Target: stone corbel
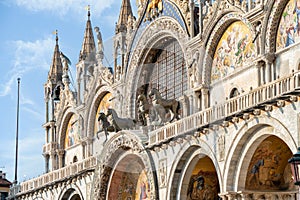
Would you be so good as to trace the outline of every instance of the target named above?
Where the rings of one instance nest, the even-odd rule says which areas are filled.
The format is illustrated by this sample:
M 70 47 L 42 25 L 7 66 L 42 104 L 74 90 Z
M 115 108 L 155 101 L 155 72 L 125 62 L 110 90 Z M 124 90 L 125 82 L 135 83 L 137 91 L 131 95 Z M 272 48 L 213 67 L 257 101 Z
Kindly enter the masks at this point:
M 239 122 L 239 118 L 237 117 L 233 117 L 232 120 L 233 123 L 238 123 Z
M 250 114 L 248 113 L 244 113 L 243 116 L 244 121 L 245 120 L 249 120 L 250 118 Z
M 259 116 L 261 114 L 261 110 L 259 109 L 255 109 L 253 112 L 253 113 L 255 116 Z
M 266 105 L 265 107 L 265 111 L 269 112 L 272 111 L 273 107 L 272 105 Z
M 290 96 L 289 101 L 293 102 L 297 102 L 298 101 L 298 97 L 296 96 Z
M 284 100 L 280 100 L 278 101 L 277 101 L 276 105 L 280 108 L 285 106 L 285 101 Z

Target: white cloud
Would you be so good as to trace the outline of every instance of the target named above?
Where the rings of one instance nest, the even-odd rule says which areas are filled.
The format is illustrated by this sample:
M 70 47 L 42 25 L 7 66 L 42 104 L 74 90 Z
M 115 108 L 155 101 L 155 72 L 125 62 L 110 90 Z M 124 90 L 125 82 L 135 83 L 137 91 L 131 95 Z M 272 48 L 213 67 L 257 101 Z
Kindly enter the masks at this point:
M 64 16 L 71 11 L 72 12 L 79 14 L 86 12 L 84 8 L 88 5 L 91 5 L 91 9 L 93 13 L 93 15 L 100 16 L 100 15 L 105 9 L 110 7 L 116 0 L 53 0 L 49 1 L 41 0 L 15 0 L 15 2 L 18 6 L 23 7 L 24 7 L 29 10 L 34 11 L 48 11 L 52 12 L 61 16 Z
M 9 42 L 8 46 L 12 47 L 13 51 L 15 52 L 12 67 L 4 76 L 6 80 L 2 83 L 0 83 L 0 97 L 9 95 L 11 93 L 11 89 L 17 81 L 16 81 L 18 77 L 21 77 L 29 72 L 33 72 L 33 73 L 37 70 L 43 69 L 44 70 L 48 70 L 50 65 L 51 60 L 51 56 L 53 53 L 55 43 L 52 35 L 42 40 L 37 40 L 33 42 L 27 41 L 21 41 L 21 40 Z M 29 99 L 25 101 L 25 98 L 23 102 L 32 102 Z

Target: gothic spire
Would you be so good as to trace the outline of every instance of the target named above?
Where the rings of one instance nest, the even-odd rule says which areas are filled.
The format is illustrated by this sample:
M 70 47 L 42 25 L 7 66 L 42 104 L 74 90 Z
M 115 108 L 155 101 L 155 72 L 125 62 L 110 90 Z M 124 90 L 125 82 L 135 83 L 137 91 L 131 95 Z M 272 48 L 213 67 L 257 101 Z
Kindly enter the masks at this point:
M 128 19 L 128 15 L 129 16 L 133 17 L 132 9 L 131 7 L 130 0 L 122 0 L 122 4 L 121 7 L 118 21 L 116 25 L 116 34 L 120 33 L 121 32 L 125 32 L 126 30 L 127 23 Z
M 84 38 L 81 51 L 80 50 L 80 54 L 79 61 L 84 60 L 91 54 L 89 53 L 95 52 L 95 45 L 93 33 L 90 17 L 90 8 L 88 5 L 88 19 L 86 25 L 85 33 L 84 34 Z
M 56 37 L 56 43 L 52 60 L 52 65 L 51 63 L 50 70 L 48 76 L 48 80 L 50 80 L 55 84 L 62 80 L 63 68 L 60 56 L 60 52 L 58 42 L 58 35 L 57 30 L 55 31 Z

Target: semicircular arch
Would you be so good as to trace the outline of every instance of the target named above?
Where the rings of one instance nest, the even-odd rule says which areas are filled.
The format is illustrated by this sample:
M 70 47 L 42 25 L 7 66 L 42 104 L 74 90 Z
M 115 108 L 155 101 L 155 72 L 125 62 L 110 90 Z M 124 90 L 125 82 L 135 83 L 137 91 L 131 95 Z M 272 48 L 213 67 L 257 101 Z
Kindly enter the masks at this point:
M 61 191 L 59 195 L 58 200 L 63 200 L 65 198 L 70 199 L 68 198 L 76 194 L 77 195 L 79 195 L 80 199 L 84 200 L 82 192 L 78 186 L 77 184 L 73 183 L 69 184 L 67 184 Z
M 88 110 L 87 130 L 87 135 L 88 137 L 92 137 L 94 136 L 95 124 L 97 113 L 96 114 L 99 105 L 104 96 L 110 93 L 114 96 L 114 91 L 111 87 L 107 86 L 103 86 L 99 88 L 94 96 L 93 100 L 92 101 Z
M 120 131 L 117 133 L 108 140 L 101 154 L 98 158 L 99 160 L 94 179 L 94 189 L 91 194 L 102 200 L 106 199 L 108 193 L 109 185 L 107 184 L 113 174 L 113 167 L 116 166 L 116 162 L 123 156 L 127 154 L 137 155 L 142 161 L 145 167 L 146 174 L 148 178 L 149 182 L 150 195 L 150 199 L 158 199 L 157 177 L 156 176 L 153 158 L 149 152 L 144 147 L 138 136 L 137 136 L 129 131 Z
M 60 148 L 58 149 L 64 149 L 66 148 L 65 145 L 67 131 L 69 122 L 73 115 L 77 115 L 75 114 L 77 113 L 75 109 L 70 107 L 71 108 L 66 109 L 66 110 L 63 115 L 62 118 L 59 130 L 59 135 L 58 140 Z
M 151 50 L 158 42 L 162 41 L 167 38 L 171 38 L 178 42 L 180 47 L 182 51 L 185 62 L 185 66 L 188 66 L 186 57 L 186 47 L 187 49 L 186 43 L 188 40 L 188 34 L 176 20 L 170 17 L 164 16 L 154 21 L 150 24 L 147 27 L 139 39 L 135 48 L 132 53 L 128 64 L 127 65 L 126 81 L 128 86 L 125 93 L 130 95 L 129 100 L 130 98 L 129 105 L 135 105 L 136 94 L 131 91 L 137 91 L 138 84 L 139 78 L 141 75 L 142 67 L 145 61 Z M 129 110 L 130 116 L 134 116 L 134 110 Z M 129 107 L 133 108 L 132 106 Z
M 220 168 L 215 154 L 211 146 L 204 141 L 200 139 L 194 139 L 182 146 L 181 150 L 177 153 L 176 159 L 173 161 L 172 166 L 170 172 L 170 177 L 167 182 L 168 187 L 167 189 L 166 196 L 167 194 L 166 199 L 167 199 L 179 198 L 179 196 L 173 196 L 176 195 L 180 195 L 181 185 L 184 179 L 184 175 L 188 173 L 187 171 L 189 166 L 193 161 L 194 163 L 195 158 L 199 156 L 207 156 L 212 162 L 215 167 L 220 188 L 221 188 L 222 182 L 223 182 L 222 177 L 221 169 Z M 180 170 L 180 173 L 176 173 L 176 171 L 179 172 Z
M 267 24 L 266 29 L 267 30 L 263 33 L 262 42 L 265 43 L 265 52 L 271 53 L 275 53 L 276 51 L 277 34 L 279 26 L 279 24 L 281 20 L 283 12 L 286 6 L 289 2 L 291 0 L 284 0 L 278 1 L 272 0 L 274 1 L 270 1 L 270 8 L 269 13 L 270 13 L 269 17 L 266 17 L 264 23 Z
M 239 191 L 245 188 L 246 175 L 249 164 L 252 156 L 254 152 L 263 140 L 270 136 L 275 136 L 282 140 L 289 147 L 292 152 L 295 152 L 297 148 L 296 142 L 289 131 L 287 129 L 281 122 L 274 118 L 268 117 L 260 117 L 251 120 L 241 128 L 236 135 L 232 144 L 229 148 L 228 153 L 225 160 L 224 179 L 224 185 L 226 191 Z M 257 119 L 259 121 L 259 125 L 257 122 Z
M 226 32 L 229 27 L 234 23 L 240 23 L 249 30 L 246 31 L 249 32 L 250 35 L 245 34 L 245 37 L 248 36 L 248 41 L 250 38 L 254 38 L 255 33 L 254 28 L 249 21 L 245 18 L 239 13 L 233 12 L 234 13 L 229 13 L 225 15 L 215 24 L 215 28 L 211 31 L 210 37 L 207 39 L 205 44 L 206 48 L 205 54 L 204 57 L 202 76 L 202 81 L 205 86 L 206 86 L 210 85 L 212 81 L 211 79 L 213 62 L 215 54 L 219 45 L 220 47 L 222 44 L 220 43 L 222 38 Z M 240 48 L 241 42 L 245 38 L 240 38 L 240 41 L 235 43 L 237 43 L 235 48 Z M 228 62 L 223 62 L 226 66 L 230 63 L 227 61 Z M 225 47 L 222 48 L 225 49 Z M 255 51 L 256 53 L 256 48 Z

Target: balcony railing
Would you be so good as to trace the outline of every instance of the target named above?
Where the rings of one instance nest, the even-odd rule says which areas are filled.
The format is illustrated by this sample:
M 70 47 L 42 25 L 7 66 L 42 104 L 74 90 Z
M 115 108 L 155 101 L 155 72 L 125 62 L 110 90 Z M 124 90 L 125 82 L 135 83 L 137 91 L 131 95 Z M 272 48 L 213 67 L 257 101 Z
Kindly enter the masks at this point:
M 177 136 L 187 132 L 194 131 L 198 128 L 204 127 L 225 119 L 226 118 L 240 114 L 242 112 L 270 103 L 275 100 L 286 95 L 291 94 L 296 91 L 300 89 L 300 73 L 298 72 L 287 77 L 279 79 L 273 82 L 269 83 L 257 88 L 252 90 L 246 94 L 238 96 L 234 98 L 230 99 L 223 104 L 217 105 L 184 118 L 176 122 L 166 125 L 163 127 L 150 132 L 149 135 L 149 146 L 154 145 L 168 140 L 175 136 Z
M 72 176 L 73 175 L 79 174 L 87 170 L 94 169 L 97 163 L 96 157 L 91 157 L 86 159 L 81 162 L 75 163 L 65 167 L 48 173 L 40 176 L 36 178 L 26 181 L 22 183 L 21 184 L 20 194 L 39 188 L 43 187 L 48 184 L 54 183 L 65 179 Z
M 52 150 L 56 150 L 57 148 L 57 143 L 55 142 L 50 142 L 52 143 L 48 143 L 43 146 L 43 153 L 50 152 Z

